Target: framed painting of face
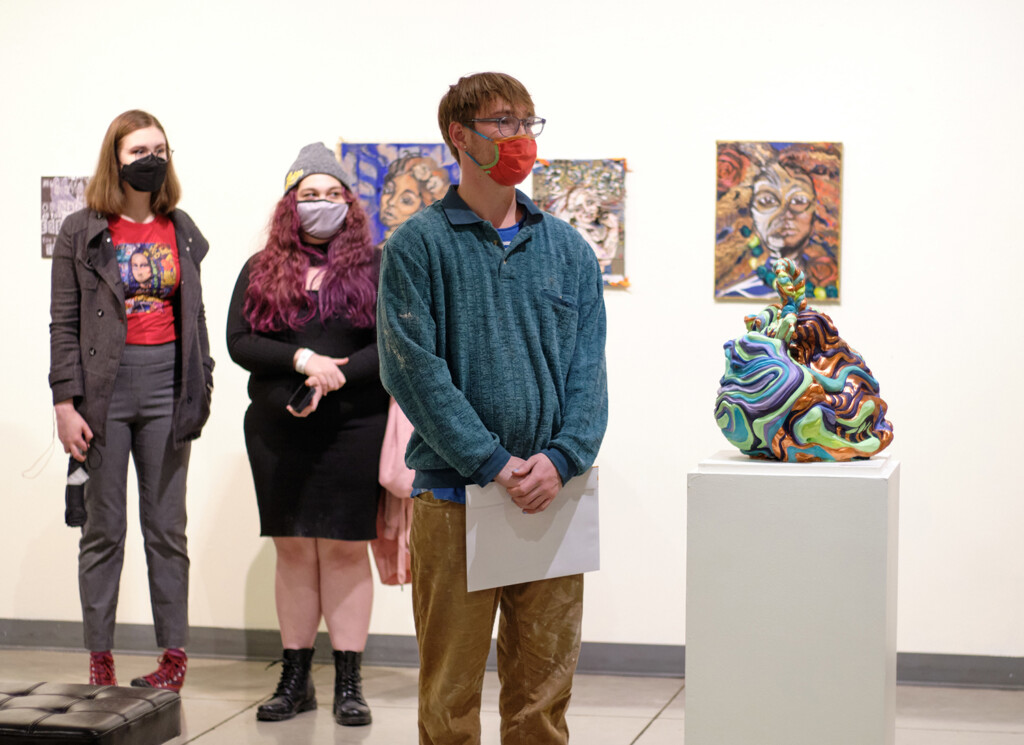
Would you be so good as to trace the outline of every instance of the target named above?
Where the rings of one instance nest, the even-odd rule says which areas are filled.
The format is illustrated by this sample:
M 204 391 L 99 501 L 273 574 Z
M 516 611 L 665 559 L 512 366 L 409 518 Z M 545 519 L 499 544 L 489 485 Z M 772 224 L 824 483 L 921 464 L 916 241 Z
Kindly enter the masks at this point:
M 624 288 L 630 286 L 625 271 L 625 187 L 626 159 L 620 158 L 599 160 L 538 160 L 534 167 L 532 187 L 534 202 L 542 209 L 570 223 L 593 250 L 601 267 L 604 283 L 608 287 Z
M 817 302 L 840 301 L 840 243 L 842 143 L 757 142 L 719 141 L 717 145 L 715 268 L 715 299 L 759 299 L 775 297 L 773 263 L 783 258 L 792 260 L 806 276 L 806 297 Z
M 356 193 L 368 215 L 371 234 L 374 244 L 381 245 L 401 223 L 420 210 L 443 197 L 450 186 L 459 182 L 459 167 L 444 143 L 422 144 L 353 143 L 340 141 L 336 150 L 337 157 L 347 172 L 353 176 Z

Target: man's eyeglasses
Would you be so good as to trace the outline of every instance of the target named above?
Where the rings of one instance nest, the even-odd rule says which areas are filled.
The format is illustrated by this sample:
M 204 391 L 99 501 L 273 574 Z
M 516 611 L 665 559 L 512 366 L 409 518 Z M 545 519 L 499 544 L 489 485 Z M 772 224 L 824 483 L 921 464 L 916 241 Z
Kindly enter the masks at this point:
M 519 133 L 520 129 L 527 135 L 535 137 L 540 135 L 544 128 L 547 119 L 534 116 L 521 119 L 510 115 L 494 118 L 475 118 L 467 121 L 472 122 L 488 122 L 496 124 L 500 137 L 512 137 Z

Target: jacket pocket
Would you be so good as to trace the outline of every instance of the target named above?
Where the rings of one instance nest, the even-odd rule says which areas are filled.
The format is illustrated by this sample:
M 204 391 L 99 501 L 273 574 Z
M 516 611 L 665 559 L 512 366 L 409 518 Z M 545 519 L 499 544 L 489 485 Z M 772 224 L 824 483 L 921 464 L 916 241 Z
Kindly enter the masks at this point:
M 210 415 L 212 395 L 211 387 L 212 379 L 208 377 L 207 367 L 203 362 L 198 344 L 196 344 L 189 355 L 188 368 L 185 372 L 183 386 L 183 399 L 179 402 L 180 410 L 177 414 L 177 432 L 179 440 L 190 440 L 198 438 Z

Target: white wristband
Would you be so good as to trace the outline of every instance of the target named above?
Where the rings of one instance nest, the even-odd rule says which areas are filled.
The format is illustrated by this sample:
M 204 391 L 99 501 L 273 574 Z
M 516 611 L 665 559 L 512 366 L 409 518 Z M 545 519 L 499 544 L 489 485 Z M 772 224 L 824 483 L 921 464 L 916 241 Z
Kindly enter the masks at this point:
M 300 350 L 294 366 L 296 371 L 301 374 L 306 374 L 305 366 L 314 353 L 310 348 L 301 348 Z

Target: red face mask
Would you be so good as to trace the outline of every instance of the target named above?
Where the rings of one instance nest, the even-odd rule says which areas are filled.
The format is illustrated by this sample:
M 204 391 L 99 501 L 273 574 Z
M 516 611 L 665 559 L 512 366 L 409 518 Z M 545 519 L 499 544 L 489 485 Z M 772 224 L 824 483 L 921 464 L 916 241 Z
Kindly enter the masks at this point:
M 464 153 L 497 183 L 503 186 L 514 186 L 522 183 L 531 172 L 536 159 L 537 151 L 535 139 L 524 134 L 495 140 L 471 129 L 477 135 L 493 142 L 495 154 L 492 162 L 488 164 L 480 164 L 468 151 Z

